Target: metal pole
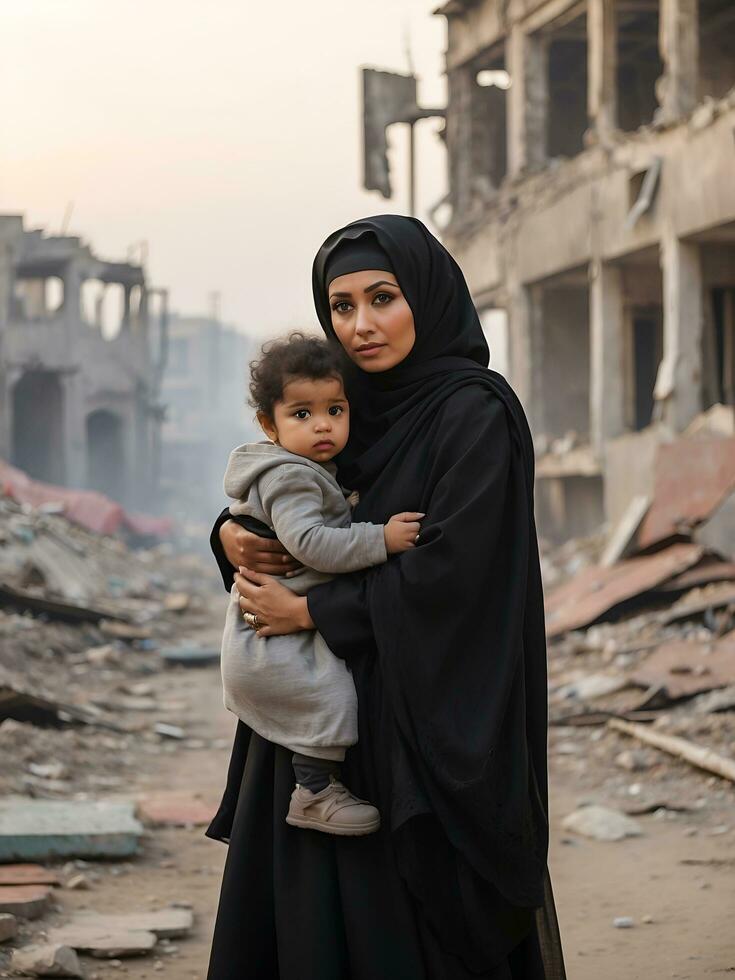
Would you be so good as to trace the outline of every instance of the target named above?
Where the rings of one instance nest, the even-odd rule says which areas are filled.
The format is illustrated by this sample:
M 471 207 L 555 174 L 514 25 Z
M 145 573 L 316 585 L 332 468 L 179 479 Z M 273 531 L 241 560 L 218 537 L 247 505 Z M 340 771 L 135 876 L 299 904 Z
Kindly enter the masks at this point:
M 415 121 L 409 122 L 409 212 L 410 216 L 416 216 L 415 195 L 416 186 L 415 171 L 415 135 L 414 131 Z

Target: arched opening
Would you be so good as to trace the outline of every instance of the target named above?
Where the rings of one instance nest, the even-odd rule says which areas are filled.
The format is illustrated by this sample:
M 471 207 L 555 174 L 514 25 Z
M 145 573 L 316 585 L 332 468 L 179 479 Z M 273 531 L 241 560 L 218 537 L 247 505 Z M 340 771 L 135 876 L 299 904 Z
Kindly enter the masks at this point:
M 63 425 L 63 391 L 59 375 L 55 372 L 41 371 L 29 371 L 20 378 L 13 390 L 12 463 L 36 479 L 55 484 L 64 484 Z
M 119 501 L 125 498 L 124 478 L 125 470 L 123 435 L 123 424 L 121 418 L 113 412 L 100 409 L 87 416 L 86 424 L 87 444 L 87 488 L 101 492 Z

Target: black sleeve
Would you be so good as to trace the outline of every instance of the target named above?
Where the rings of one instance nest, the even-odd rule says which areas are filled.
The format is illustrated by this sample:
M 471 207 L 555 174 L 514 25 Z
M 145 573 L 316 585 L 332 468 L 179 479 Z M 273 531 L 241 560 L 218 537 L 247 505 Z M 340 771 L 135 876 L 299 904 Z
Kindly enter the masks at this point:
M 226 521 L 231 519 L 246 529 L 263 537 L 276 538 L 275 532 L 265 524 L 252 517 L 245 515 L 232 515 L 227 506 L 216 519 L 210 537 L 210 545 L 222 576 L 225 589 L 229 594 L 236 568 L 232 566 L 227 558 L 219 536 L 219 530 Z
M 373 643 L 373 630 L 367 594 L 368 569 L 338 576 L 330 581 L 313 587 L 307 592 L 307 604 L 311 618 L 331 650 L 344 659 L 360 652 Z

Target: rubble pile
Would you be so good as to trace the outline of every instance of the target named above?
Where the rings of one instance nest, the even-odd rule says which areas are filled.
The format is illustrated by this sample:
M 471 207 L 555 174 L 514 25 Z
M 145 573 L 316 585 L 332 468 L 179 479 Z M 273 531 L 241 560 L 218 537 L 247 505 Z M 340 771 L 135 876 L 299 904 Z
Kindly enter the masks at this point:
M 703 811 L 711 811 L 710 831 L 730 835 L 735 795 L 735 517 L 735 438 L 706 438 L 699 436 L 660 447 L 653 494 L 642 508 L 637 498 L 618 528 L 612 529 L 596 554 L 589 541 L 566 544 L 560 556 L 545 557 L 559 584 L 546 587 L 547 632 L 549 647 L 550 752 L 553 766 L 577 785 L 584 811 L 569 815 L 565 827 L 575 833 L 607 840 L 618 824 L 603 811 L 607 808 L 626 818 L 654 813 L 659 819 L 683 820 L 692 835 L 704 830 Z M 577 554 L 581 570 L 568 575 Z
M 162 670 L 171 654 L 210 627 L 212 602 L 221 600 L 221 590 L 212 561 L 195 555 L 178 553 L 167 543 L 144 549 L 130 549 L 119 539 L 95 534 L 55 514 L 32 509 L 8 499 L 0 499 L 0 756 L 0 792 L 50 798 L 123 783 L 130 738 L 160 743 L 167 735 L 156 732 L 156 726 L 170 722 L 178 706 L 152 699 L 144 677 Z M 199 650 L 216 660 L 216 649 L 210 636 L 208 648 Z
M 134 549 L 121 540 L 70 522 L 53 506 L 37 507 L 0 497 L 0 944 L 0 974 L 85 976 L 78 954 L 106 958 L 115 965 L 121 956 L 176 953 L 169 937 L 186 935 L 193 924 L 190 909 L 163 908 L 144 917 L 67 915 L 58 900 L 60 889 L 91 888 L 94 881 L 116 871 L 110 860 L 129 860 L 139 853 L 145 827 L 202 825 L 212 819 L 212 806 L 187 794 L 134 795 L 141 753 L 166 753 L 202 745 L 186 731 L 186 702 L 157 693 L 152 674 L 218 660 L 217 607 L 225 602 L 214 564 L 208 557 L 178 552 L 169 542 Z

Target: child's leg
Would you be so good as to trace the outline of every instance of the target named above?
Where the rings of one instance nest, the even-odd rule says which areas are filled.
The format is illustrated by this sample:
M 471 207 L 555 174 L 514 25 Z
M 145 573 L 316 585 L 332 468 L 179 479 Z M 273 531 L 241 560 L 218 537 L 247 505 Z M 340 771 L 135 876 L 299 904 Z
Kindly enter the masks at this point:
M 311 757 L 298 753 L 293 753 L 292 760 L 296 782 L 313 793 L 318 793 L 329 785 L 331 774 L 338 780 L 341 770 L 341 761 Z

